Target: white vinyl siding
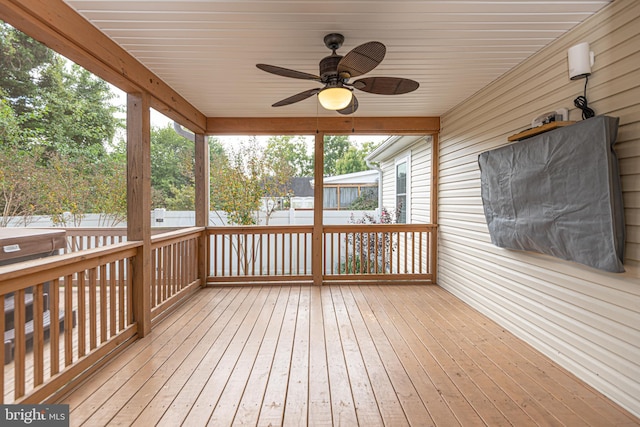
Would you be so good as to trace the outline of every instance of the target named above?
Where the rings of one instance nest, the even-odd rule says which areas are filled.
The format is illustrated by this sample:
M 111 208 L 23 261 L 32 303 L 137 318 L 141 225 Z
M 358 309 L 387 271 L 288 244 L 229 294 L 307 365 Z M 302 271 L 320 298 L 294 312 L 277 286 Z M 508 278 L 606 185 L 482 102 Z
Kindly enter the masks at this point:
M 640 415 L 640 52 L 640 1 L 618 0 L 458 106 L 441 117 L 438 199 L 439 244 L 438 279 L 439 284 L 520 337 L 636 415 Z M 587 92 L 589 105 L 595 112 L 621 118 L 616 149 L 619 158 L 625 211 L 627 238 L 625 260 L 626 274 L 607 273 L 539 254 L 501 249 L 491 244 L 483 212 L 480 194 L 480 174 L 477 163 L 478 153 L 507 144 L 507 137 L 529 127 L 533 116 L 562 107 L 570 108 L 570 120 L 581 120 L 580 111 L 573 106 L 573 99 L 582 93 L 585 80 L 569 81 L 566 49 L 585 40 L 596 54 Z
M 391 161 L 381 163 L 382 175 L 382 187 L 383 191 L 382 196 L 382 207 L 386 208 L 394 216 L 395 208 L 395 163 Z
M 432 159 L 431 154 L 431 137 L 421 139 L 418 143 L 412 147 L 411 158 L 411 223 L 430 223 L 430 208 L 431 186 L 431 163 Z

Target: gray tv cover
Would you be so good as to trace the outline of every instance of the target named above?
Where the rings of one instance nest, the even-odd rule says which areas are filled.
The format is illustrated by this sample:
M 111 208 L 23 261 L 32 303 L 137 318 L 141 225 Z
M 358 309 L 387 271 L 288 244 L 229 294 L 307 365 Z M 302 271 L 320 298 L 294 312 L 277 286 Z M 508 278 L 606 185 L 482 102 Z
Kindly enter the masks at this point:
M 481 173 L 481 192 L 484 210 L 492 242 L 499 247 L 543 253 L 610 272 L 623 272 L 624 240 L 624 216 L 617 157 L 613 149 L 617 136 L 619 118 L 598 116 L 505 146 L 481 153 L 478 160 Z

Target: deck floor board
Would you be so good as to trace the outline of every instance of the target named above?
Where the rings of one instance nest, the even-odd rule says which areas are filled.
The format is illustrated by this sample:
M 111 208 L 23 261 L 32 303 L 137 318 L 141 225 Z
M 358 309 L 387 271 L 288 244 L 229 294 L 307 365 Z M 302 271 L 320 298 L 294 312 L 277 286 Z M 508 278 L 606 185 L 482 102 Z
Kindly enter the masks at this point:
M 133 343 L 93 377 L 59 401 L 70 405 L 70 425 L 109 425 L 224 426 L 228 425 L 355 426 L 490 425 L 565 426 L 640 425 L 639 420 L 518 338 L 437 286 L 406 285 L 388 286 L 304 286 L 204 288 L 155 327 L 150 335 Z

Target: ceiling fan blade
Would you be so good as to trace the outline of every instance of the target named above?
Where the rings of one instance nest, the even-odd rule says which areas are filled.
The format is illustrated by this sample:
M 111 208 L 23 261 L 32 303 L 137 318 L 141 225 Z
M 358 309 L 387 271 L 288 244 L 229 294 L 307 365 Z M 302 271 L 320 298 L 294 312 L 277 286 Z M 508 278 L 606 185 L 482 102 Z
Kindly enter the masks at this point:
M 377 94 L 390 95 L 404 94 L 414 91 L 419 88 L 419 83 L 411 79 L 390 77 L 370 77 L 357 80 L 353 82 L 353 87 L 365 92 Z
M 386 53 L 386 46 L 380 42 L 372 41 L 356 47 L 346 54 L 339 62 L 337 68 L 338 73 L 347 72 L 350 77 L 356 77 L 364 74 L 374 69 L 383 59 Z
M 319 76 L 303 72 L 298 71 L 276 66 L 265 64 L 256 64 L 256 67 L 264 71 L 281 76 L 299 79 L 321 81 Z
M 301 101 L 310 97 L 318 93 L 321 89 L 314 88 L 294 95 L 273 104 L 272 107 L 276 107 L 288 105 Z
M 348 106 L 341 110 L 337 110 L 337 112 L 344 115 L 348 115 L 354 113 L 358 108 L 359 104 L 357 98 L 354 96 L 352 96 L 352 100 L 350 104 Z

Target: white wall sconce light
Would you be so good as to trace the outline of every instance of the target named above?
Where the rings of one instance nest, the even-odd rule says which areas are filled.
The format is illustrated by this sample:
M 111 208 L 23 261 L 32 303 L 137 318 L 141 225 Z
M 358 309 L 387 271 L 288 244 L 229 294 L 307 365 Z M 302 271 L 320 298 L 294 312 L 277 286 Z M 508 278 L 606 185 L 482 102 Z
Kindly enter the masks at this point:
M 568 62 L 569 76 L 571 80 L 575 80 L 588 77 L 591 73 L 591 68 L 594 63 L 594 53 L 590 49 L 588 41 L 575 45 L 568 49 Z
M 574 101 L 574 105 L 582 111 L 582 119 L 587 119 L 595 116 L 594 110 L 589 107 L 586 96 L 588 80 L 591 73 L 591 68 L 594 63 L 594 53 L 590 50 L 589 43 L 584 42 L 568 48 L 568 67 L 570 80 L 577 80 L 585 77 L 584 94 L 577 97 Z

